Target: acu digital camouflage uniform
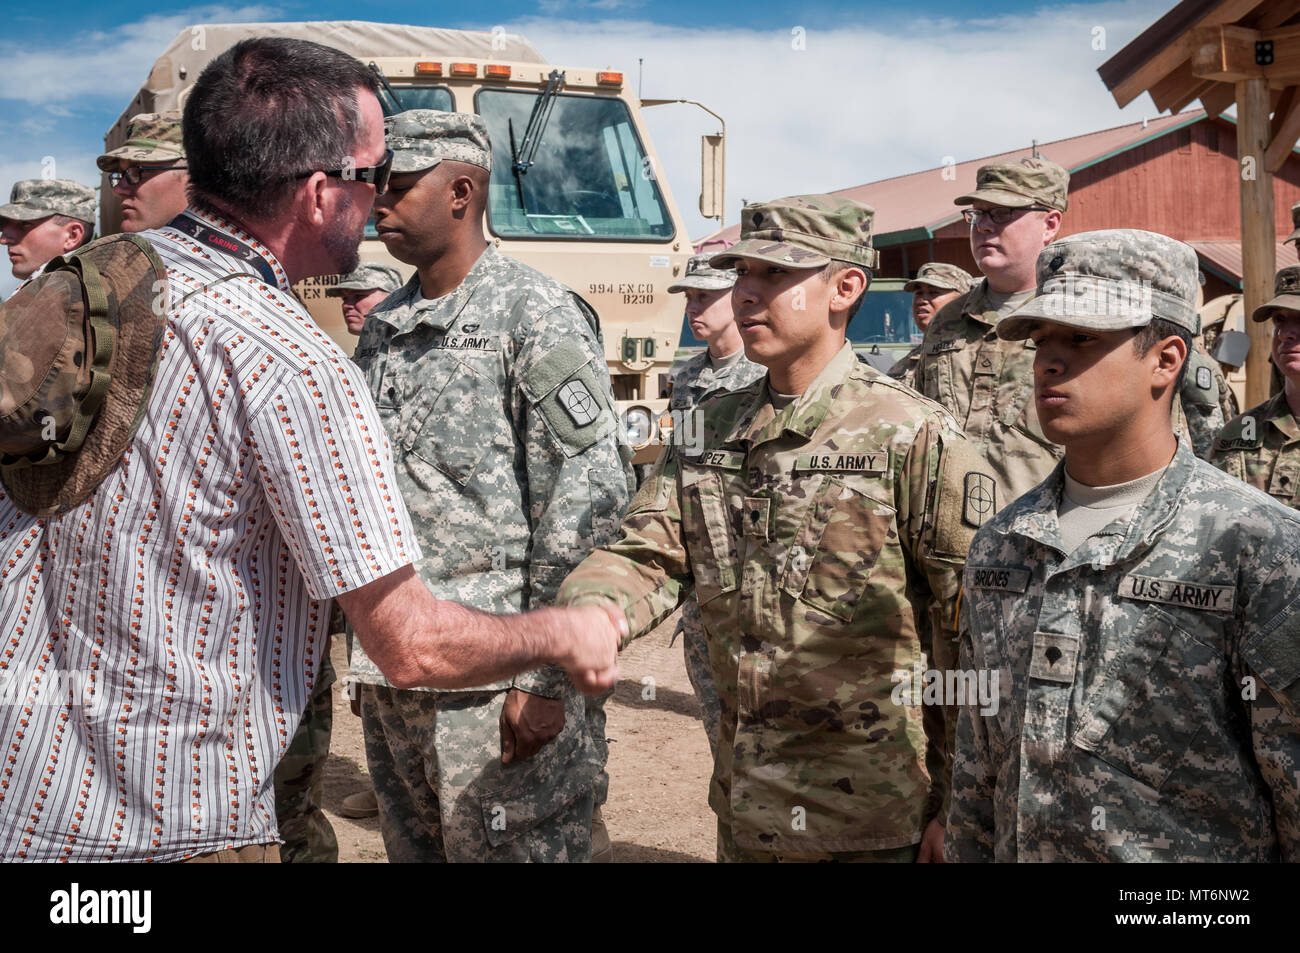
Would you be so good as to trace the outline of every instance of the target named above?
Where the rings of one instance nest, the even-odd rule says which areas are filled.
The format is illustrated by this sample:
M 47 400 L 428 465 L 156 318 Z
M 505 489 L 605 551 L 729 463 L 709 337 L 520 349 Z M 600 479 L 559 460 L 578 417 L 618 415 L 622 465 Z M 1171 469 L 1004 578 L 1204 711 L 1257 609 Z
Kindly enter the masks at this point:
M 63 215 L 83 222 L 93 229 L 96 211 L 95 190 L 71 180 L 63 179 L 30 179 L 16 182 L 12 188 L 9 203 L 0 207 L 0 220 L 35 221 L 55 215 Z
M 514 612 L 551 604 L 564 577 L 592 547 L 613 539 L 629 495 L 631 469 L 617 441 L 612 395 L 597 318 L 582 299 L 552 279 L 487 246 L 457 289 L 433 301 L 422 299 L 418 274 L 369 313 L 353 359 L 363 369 L 391 442 L 397 478 L 425 555 L 414 567 L 435 596 L 491 612 Z M 386 849 L 391 860 L 587 860 L 594 793 L 605 760 L 588 725 L 584 699 L 560 668 L 552 666 L 465 692 L 392 690 L 358 644 L 352 644 L 351 677 L 363 686 L 361 704 L 371 776 L 378 796 Z M 443 157 L 488 164 L 486 131 L 477 117 L 415 109 L 388 119 L 395 170 L 418 171 Z M 530 758 L 502 765 L 499 720 L 506 691 L 512 688 L 565 701 L 565 729 Z
M 337 839 L 328 818 L 324 813 L 324 771 L 331 741 L 333 705 L 332 689 L 336 682 L 336 676 L 326 647 L 309 701 L 285 754 L 276 765 L 274 778 L 277 825 L 283 845 L 280 850 L 281 862 L 336 863 L 338 858 Z
M 1215 466 L 1266 493 L 1284 505 L 1300 509 L 1300 427 L 1283 390 L 1241 416 L 1231 420 L 1217 436 L 1209 459 Z M 1256 309 L 1251 318 L 1257 322 L 1270 321 L 1274 308 L 1300 314 L 1300 266 L 1289 266 L 1278 271 L 1275 277 L 1275 297 Z M 1300 203 L 1293 210 L 1293 216 L 1300 218 Z
M 1225 406 L 1235 407 L 1235 400 L 1219 365 L 1194 344 L 1188 355 L 1177 400 L 1173 409 L 1173 426 L 1176 432 L 1187 434 L 1194 454 L 1201 459 L 1209 459 L 1216 436 L 1225 426 Z
M 1155 487 L 1127 520 L 1117 520 L 1066 554 L 1059 527 L 1065 463 L 1042 484 L 1007 507 L 975 536 L 964 570 L 960 670 L 998 678 L 997 706 L 962 705 L 945 850 L 948 858 L 965 861 L 1231 861 L 1300 860 L 1300 724 L 1295 717 L 1300 688 L 1300 520 L 1262 495 L 1194 457 L 1185 438 Z M 1063 261 L 1063 273 L 1107 271 L 1120 281 L 1148 277 L 1164 295 L 1146 310 L 1194 329 L 1195 253 L 1165 236 L 1127 230 L 1077 235 L 1048 247 L 1039 259 L 1040 297 L 1005 323 L 1044 317 L 1044 261 Z M 1083 327 L 1122 327 L 1125 317 L 1103 307 L 1100 313 L 1064 322 Z M 1002 333 L 1028 333 L 1004 324 Z
M 625 610 L 633 637 L 649 631 L 693 591 L 697 595 L 721 708 L 721 730 L 708 801 L 719 818 L 719 860 L 913 859 L 925 825 L 942 811 L 947 786 L 942 711 L 894 700 L 895 674 L 924 663 L 952 629 L 959 569 L 974 524 L 991 513 L 996 489 L 946 411 L 860 362 L 847 342 L 802 395 L 777 410 L 764 379 L 701 404 L 701 453 L 690 455 L 677 443 L 665 448 L 625 516 L 621 539 L 592 553 L 565 582 L 559 599 L 566 604 L 611 600 Z M 868 267 L 871 209 L 831 197 L 799 197 L 744 210 L 742 242 L 725 253 L 817 268 L 830 251 Z
M 940 262 L 929 262 L 921 266 L 916 276 L 904 285 L 903 291 L 914 294 L 922 285 L 936 289 L 953 291 L 959 294 L 964 294 L 970 289 L 972 282 L 971 276 L 958 266 Z M 888 375 L 893 378 L 915 388 L 915 372 L 923 345 L 918 343 L 912 350 L 889 369 Z
M 672 377 L 669 406 L 678 420 L 695 411 L 705 398 L 716 393 L 739 389 L 762 377 L 766 372 L 765 368 L 750 361 L 742 354 L 725 364 L 716 367 L 706 348 L 675 371 Z M 707 643 L 700 617 L 698 601 L 693 595 L 685 601 L 673 638 L 682 637 L 687 674 L 701 706 L 703 722 L 712 752 L 715 756 L 720 722 L 720 706 L 709 660 Z M 668 287 L 669 294 L 692 288 L 720 291 L 731 288 L 737 278 L 734 269 L 714 269 L 708 265 L 708 255 L 692 256 L 682 280 Z
M 1033 394 L 1034 347 L 1031 341 L 1003 341 L 995 333 L 999 313 L 988 299 L 988 279 L 982 279 L 966 294 L 942 308 L 927 328 L 914 374 L 915 388 L 948 409 L 995 471 L 1004 503 L 1010 502 L 1046 477 L 1064 452 L 1048 440 L 1039 426 Z M 954 200 L 959 206 L 979 200 L 1010 208 L 1039 205 L 1065 212 L 1067 206 L 1068 171 L 1045 159 L 1021 159 L 989 164 L 977 170 L 977 190 Z

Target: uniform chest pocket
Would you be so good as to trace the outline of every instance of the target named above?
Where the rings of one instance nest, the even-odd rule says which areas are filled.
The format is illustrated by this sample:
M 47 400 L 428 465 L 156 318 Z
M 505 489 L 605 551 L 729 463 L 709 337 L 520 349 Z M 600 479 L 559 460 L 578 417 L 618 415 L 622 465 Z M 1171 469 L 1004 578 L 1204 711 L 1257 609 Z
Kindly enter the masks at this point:
M 851 621 L 856 613 L 868 579 L 888 538 L 896 538 L 895 511 L 850 485 L 841 477 L 825 477 L 814 495 L 806 517 L 791 546 L 782 588 L 785 592 L 809 605 L 844 621 Z
M 689 547 L 696 592 L 699 602 L 703 604 L 721 594 L 736 589 L 738 582 L 738 544 L 723 481 L 718 472 L 694 467 L 682 467 L 684 506 L 683 521 Z
M 428 409 L 416 408 L 403 429 L 402 446 L 410 472 L 423 485 L 422 468 L 433 467 L 462 486 L 468 482 L 489 449 L 506 439 L 504 410 L 500 406 L 498 383 L 484 372 L 460 361 L 439 391 L 430 399 L 426 395 Z
M 1182 629 L 1169 613 L 1154 607 L 1145 612 L 1122 650 L 1115 654 L 1086 692 L 1072 742 L 1158 791 L 1181 762 L 1199 731 L 1208 723 L 1223 723 L 1227 660 L 1222 651 L 1195 639 Z

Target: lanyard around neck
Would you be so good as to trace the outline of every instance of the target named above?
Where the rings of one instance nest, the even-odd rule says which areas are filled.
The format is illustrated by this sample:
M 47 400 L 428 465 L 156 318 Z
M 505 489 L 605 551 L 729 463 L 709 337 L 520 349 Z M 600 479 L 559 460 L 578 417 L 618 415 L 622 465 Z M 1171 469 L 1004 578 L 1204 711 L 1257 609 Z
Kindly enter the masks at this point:
M 187 213 L 182 213 L 169 223 L 169 226 L 190 236 L 197 242 L 242 260 L 254 268 L 270 286 L 279 287 L 275 272 L 267 258 L 236 237 L 207 225 Z

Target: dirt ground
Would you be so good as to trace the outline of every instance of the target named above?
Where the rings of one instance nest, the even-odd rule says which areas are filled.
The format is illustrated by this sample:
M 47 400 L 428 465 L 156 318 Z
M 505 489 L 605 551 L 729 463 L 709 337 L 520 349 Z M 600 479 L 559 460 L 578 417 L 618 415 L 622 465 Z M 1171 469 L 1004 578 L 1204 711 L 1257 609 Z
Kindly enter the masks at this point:
M 614 862 L 685 862 L 714 860 L 716 825 L 706 801 L 711 762 L 699 708 L 685 671 L 681 642 L 669 646 L 676 616 L 625 650 L 620 658 L 620 682 L 606 707 L 609 754 L 610 794 L 603 813 L 614 848 Z M 386 862 L 377 819 L 352 820 L 336 814 L 344 797 L 368 786 L 360 719 L 352 715 L 342 686 L 335 692 L 333 733 L 325 783 L 325 809 L 338 837 L 340 862 Z M 332 657 L 337 673 L 347 672 L 343 640 L 335 640 Z

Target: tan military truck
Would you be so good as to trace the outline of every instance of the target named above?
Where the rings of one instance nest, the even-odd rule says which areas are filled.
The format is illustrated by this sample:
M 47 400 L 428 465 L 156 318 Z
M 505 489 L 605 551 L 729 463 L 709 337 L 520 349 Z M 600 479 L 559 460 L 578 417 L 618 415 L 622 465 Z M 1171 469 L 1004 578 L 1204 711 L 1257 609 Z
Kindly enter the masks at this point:
M 145 83 L 104 137 L 107 150 L 122 144 L 131 115 L 183 107 L 188 91 L 207 62 L 246 37 L 282 36 L 313 40 L 347 52 L 373 68 L 381 84 L 381 99 L 386 115 L 414 107 L 478 113 L 486 122 L 494 146 L 486 226 L 490 239 L 502 251 L 565 283 L 585 298 L 600 315 L 608 365 L 627 441 L 637 452 L 637 463 L 651 462 L 657 452 L 668 377 L 682 323 L 682 302 L 664 289 L 684 270 L 692 245 L 641 118 L 641 103 L 618 71 L 554 66 L 521 36 L 498 31 L 487 33 L 353 21 L 197 25 L 183 30 L 155 62 Z M 323 294 L 336 277 L 306 280 L 296 289 L 318 323 L 350 353 L 354 339 L 346 332 L 338 301 Z M 721 218 L 722 136 L 704 136 L 701 213 Z M 393 260 L 368 224 L 361 259 L 391 264 L 409 276 L 411 267 Z M 106 234 L 119 229 L 120 209 L 105 178 L 101 214 Z

